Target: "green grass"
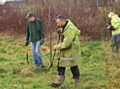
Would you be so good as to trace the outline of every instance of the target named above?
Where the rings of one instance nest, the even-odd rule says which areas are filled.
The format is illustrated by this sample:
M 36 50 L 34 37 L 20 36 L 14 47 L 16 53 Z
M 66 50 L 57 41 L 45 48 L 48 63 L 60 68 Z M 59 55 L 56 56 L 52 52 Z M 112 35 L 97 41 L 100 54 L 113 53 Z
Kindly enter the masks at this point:
M 46 43 L 41 47 L 45 49 L 45 51 L 42 50 L 43 60 L 45 64 L 45 68 L 41 69 L 39 66 L 38 68 L 34 67 L 30 45 L 29 48 L 29 60 L 30 64 L 28 65 L 27 66 L 26 59 L 26 48 L 24 44 L 24 40 L 20 39 L 20 40 L 15 41 L 11 38 L 5 38 L 0 41 L 0 89 L 22 89 L 22 83 L 24 87 L 24 89 L 53 89 L 50 85 L 52 81 L 57 81 L 57 67 L 56 69 L 57 63 L 57 57 L 55 57 L 54 64 L 54 71 L 53 73 L 51 69 L 47 74 L 45 73 L 50 64 L 50 54 L 49 50 L 48 43 Z M 119 84 L 120 78 L 118 75 L 120 75 L 120 69 L 119 71 L 120 66 L 120 62 L 119 60 L 120 56 L 117 54 L 111 52 L 110 46 L 110 42 L 103 42 L 97 41 L 93 42 L 91 41 L 89 42 L 81 43 L 82 56 L 79 62 L 79 67 L 81 76 L 80 77 L 80 86 L 74 86 L 74 80 L 72 79 L 72 75 L 69 68 L 66 69 L 66 75 L 65 73 L 66 79 L 63 85 L 56 89 L 119 89 L 120 87 L 120 82 Z M 33 74 L 34 75 L 29 75 L 25 76 L 21 74 L 21 71 L 26 68 L 30 70 Z
M 6 50 L 4 48 L 0 48 L 0 53 L 6 53 Z

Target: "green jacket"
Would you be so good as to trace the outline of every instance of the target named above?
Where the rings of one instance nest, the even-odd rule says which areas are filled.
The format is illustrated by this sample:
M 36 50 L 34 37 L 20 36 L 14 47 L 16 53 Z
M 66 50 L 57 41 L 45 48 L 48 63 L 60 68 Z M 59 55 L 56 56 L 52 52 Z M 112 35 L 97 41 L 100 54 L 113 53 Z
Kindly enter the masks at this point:
M 59 66 L 62 67 L 70 67 L 78 65 L 79 62 L 78 62 L 80 58 L 81 54 L 80 45 L 79 37 L 80 33 L 80 29 L 79 31 L 78 29 L 69 19 L 68 22 L 64 29 L 63 30 L 62 34 L 63 40 L 60 44 L 56 45 L 58 46 L 57 49 L 58 50 L 60 50 L 60 59 Z
M 41 20 L 40 19 L 36 19 L 36 17 L 34 22 L 32 22 L 28 21 L 27 24 L 26 28 L 27 26 L 26 31 L 26 40 L 31 42 L 35 42 L 40 40 L 43 39 L 44 39 L 44 28 Z
M 117 15 L 113 15 L 115 16 L 112 16 L 111 23 L 111 25 L 115 27 L 116 30 L 114 30 L 112 31 L 112 35 L 115 35 L 120 34 L 120 19 Z

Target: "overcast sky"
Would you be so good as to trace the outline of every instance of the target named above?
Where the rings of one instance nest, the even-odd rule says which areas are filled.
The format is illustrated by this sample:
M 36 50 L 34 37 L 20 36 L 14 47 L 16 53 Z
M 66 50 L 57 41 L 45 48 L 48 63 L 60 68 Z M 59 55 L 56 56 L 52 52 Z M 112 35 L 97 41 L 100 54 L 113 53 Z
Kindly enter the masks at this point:
M 4 4 L 6 1 L 7 0 L 0 0 L 0 4 Z
M 14 0 L 0 0 L 0 4 L 4 4 L 6 1 L 14 1 Z M 17 0 L 16 1 L 17 1 Z M 19 1 L 19 0 L 18 0 Z

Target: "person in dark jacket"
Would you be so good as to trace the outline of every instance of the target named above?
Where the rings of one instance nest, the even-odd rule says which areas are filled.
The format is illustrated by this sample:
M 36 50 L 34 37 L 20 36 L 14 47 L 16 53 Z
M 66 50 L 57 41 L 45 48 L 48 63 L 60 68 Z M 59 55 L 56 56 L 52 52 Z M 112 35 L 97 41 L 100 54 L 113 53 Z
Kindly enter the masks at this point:
M 34 17 L 34 13 L 32 12 L 28 12 L 26 17 L 28 20 L 26 28 L 26 44 L 25 42 L 26 46 L 30 43 L 28 42 L 30 42 L 32 53 L 32 55 L 34 60 L 34 64 L 37 68 L 39 66 L 44 67 L 44 64 L 42 60 L 42 56 L 40 50 L 41 45 L 44 43 L 44 29 L 42 21 L 39 19 Z

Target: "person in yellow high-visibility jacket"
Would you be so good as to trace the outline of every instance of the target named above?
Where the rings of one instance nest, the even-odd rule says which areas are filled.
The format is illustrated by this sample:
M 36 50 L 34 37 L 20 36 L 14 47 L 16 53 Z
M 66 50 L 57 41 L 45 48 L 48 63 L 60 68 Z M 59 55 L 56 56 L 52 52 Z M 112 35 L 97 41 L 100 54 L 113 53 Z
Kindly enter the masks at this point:
M 66 17 L 62 15 L 59 15 L 56 19 L 57 26 L 60 28 L 61 28 L 63 29 L 59 31 L 61 31 L 61 36 L 62 38 L 61 43 L 57 44 L 59 45 L 54 45 L 54 50 L 60 50 L 60 57 L 58 69 L 58 82 L 56 83 L 52 83 L 51 86 L 54 87 L 58 87 L 62 85 L 65 79 L 65 69 L 66 67 L 70 67 L 71 71 L 72 72 L 75 85 L 79 85 L 80 79 L 79 81 L 80 73 L 78 66 L 81 55 L 80 43 L 79 38 L 80 33 L 81 33 L 79 29 L 78 31 L 78 28 L 68 19 L 66 19 Z
M 107 29 L 112 31 L 112 42 L 113 46 L 112 44 L 113 48 L 115 46 L 116 47 L 115 52 L 119 53 L 117 52 L 119 52 L 120 44 L 120 19 L 115 13 L 111 12 L 108 14 L 108 16 L 111 20 L 111 25 L 107 27 Z

